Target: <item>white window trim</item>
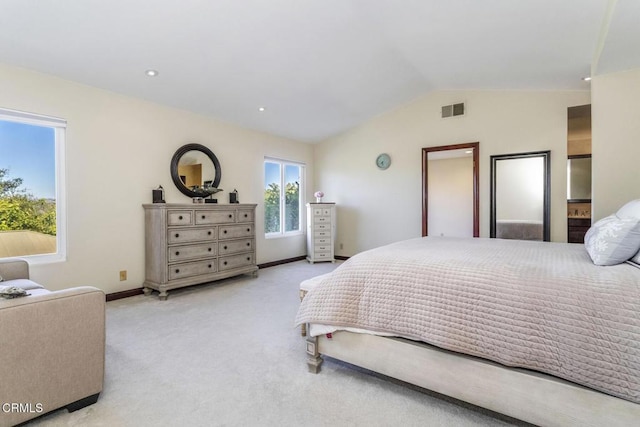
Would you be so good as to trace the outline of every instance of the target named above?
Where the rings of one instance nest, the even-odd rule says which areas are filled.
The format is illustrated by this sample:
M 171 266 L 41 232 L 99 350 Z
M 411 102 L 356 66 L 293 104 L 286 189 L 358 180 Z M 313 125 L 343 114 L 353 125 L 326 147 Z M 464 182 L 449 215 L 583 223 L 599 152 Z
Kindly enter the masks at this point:
M 56 254 L 29 255 L 18 257 L 27 260 L 31 264 L 40 264 L 60 262 L 66 261 L 67 247 L 67 228 L 66 183 L 66 168 L 65 131 L 67 123 L 65 119 L 8 109 L 0 108 L 0 120 L 16 122 L 33 125 L 51 127 L 55 129 L 56 196 Z
M 268 162 L 280 164 L 280 186 L 281 190 L 280 199 L 280 231 L 278 232 L 264 233 L 265 239 L 275 239 L 303 235 L 305 230 L 306 215 L 304 213 L 305 200 L 306 170 L 306 165 L 300 162 L 265 156 L 263 163 L 263 176 L 264 174 L 264 165 Z M 284 182 L 285 166 L 289 165 L 300 167 L 301 173 L 301 179 L 299 203 L 299 222 L 300 226 L 299 230 L 291 231 L 284 231 L 285 227 L 284 220 L 285 198 L 284 191 Z M 264 182 L 262 187 L 266 187 L 266 182 Z

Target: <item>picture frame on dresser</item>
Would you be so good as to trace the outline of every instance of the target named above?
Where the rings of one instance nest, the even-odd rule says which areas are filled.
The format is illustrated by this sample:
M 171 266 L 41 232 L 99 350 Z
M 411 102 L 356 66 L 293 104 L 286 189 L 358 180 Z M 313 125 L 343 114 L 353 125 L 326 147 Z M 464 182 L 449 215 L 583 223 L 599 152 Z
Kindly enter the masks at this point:
M 160 300 L 166 300 L 170 290 L 214 281 L 243 274 L 257 275 L 256 253 L 255 216 L 256 204 L 144 204 L 145 218 L 145 280 L 142 287 L 146 296 L 158 290 Z

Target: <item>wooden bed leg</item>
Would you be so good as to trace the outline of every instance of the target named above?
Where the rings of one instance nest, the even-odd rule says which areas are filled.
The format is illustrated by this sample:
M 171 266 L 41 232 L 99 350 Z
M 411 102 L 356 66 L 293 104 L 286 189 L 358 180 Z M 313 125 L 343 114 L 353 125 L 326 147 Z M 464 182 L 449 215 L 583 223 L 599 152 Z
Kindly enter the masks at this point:
M 306 323 L 303 323 L 301 326 L 301 336 L 303 336 L 303 337 L 307 335 L 307 327 Z M 299 296 L 301 303 L 307 293 L 307 291 L 301 289 L 299 292 Z
M 318 342 L 317 337 L 308 336 L 306 339 L 306 351 L 308 356 L 307 359 L 307 363 L 309 372 L 316 374 L 320 371 L 320 367 L 323 361 L 323 360 L 319 353 L 318 348 Z

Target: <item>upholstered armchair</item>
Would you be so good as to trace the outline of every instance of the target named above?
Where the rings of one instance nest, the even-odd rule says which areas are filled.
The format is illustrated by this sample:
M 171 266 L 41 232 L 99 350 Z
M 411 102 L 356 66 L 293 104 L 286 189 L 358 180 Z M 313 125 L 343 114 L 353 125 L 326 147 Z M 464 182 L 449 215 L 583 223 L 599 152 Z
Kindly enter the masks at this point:
M 105 359 L 105 296 L 102 290 L 86 286 L 50 292 L 29 279 L 29 265 L 23 259 L 0 260 L 0 288 L 11 286 L 26 289 L 28 296 L 11 299 L 0 298 L 0 426 L 12 426 L 65 406 L 70 412 L 96 402 L 103 387 Z

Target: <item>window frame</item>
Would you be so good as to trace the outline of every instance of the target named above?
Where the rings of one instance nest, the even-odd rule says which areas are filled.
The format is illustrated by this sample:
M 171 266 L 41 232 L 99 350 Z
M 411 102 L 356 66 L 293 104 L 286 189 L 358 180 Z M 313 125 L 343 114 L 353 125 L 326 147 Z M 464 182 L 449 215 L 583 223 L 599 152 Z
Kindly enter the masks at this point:
M 266 163 L 274 163 L 280 165 L 280 179 L 279 183 L 280 189 L 280 231 L 274 232 L 264 232 L 265 239 L 270 239 L 288 237 L 292 236 L 303 235 L 305 231 L 306 214 L 304 214 L 305 199 L 306 165 L 300 162 L 270 157 L 265 157 L 263 163 L 263 189 L 267 184 L 265 174 Z M 285 221 L 286 217 L 285 212 L 286 207 L 285 184 L 285 172 L 286 166 L 295 166 L 300 168 L 299 207 L 299 230 L 286 231 L 286 226 Z M 266 208 L 263 217 L 263 225 L 266 218 Z M 263 195 L 263 203 L 264 201 L 264 193 Z
M 54 146 L 55 175 L 56 183 L 55 187 L 56 207 L 56 252 L 48 254 L 26 255 L 22 255 L 13 257 L 1 258 L 0 259 L 19 258 L 25 259 L 31 264 L 42 264 L 60 262 L 66 261 L 67 252 L 66 189 L 66 179 L 65 144 L 67 121 L 60 118 L 15 110 L 0 108 L 0 120 L 50 128 L 54 129 Z

